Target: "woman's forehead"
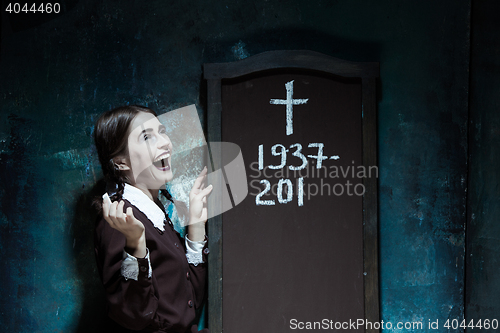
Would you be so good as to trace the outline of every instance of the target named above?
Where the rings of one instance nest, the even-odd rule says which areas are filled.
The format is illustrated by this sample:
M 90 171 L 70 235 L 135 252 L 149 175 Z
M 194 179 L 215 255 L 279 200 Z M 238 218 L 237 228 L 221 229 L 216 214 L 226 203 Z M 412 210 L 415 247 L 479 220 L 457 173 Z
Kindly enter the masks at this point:
M 153 114 L 145 112 L 139 112 L 139 113 L 133 120 L 131 124 L 131 131 L 133 132 L 138 131 L 142 131 L 143 129 L 150 128 L 156 128 L 161 124 L 159 121 Z

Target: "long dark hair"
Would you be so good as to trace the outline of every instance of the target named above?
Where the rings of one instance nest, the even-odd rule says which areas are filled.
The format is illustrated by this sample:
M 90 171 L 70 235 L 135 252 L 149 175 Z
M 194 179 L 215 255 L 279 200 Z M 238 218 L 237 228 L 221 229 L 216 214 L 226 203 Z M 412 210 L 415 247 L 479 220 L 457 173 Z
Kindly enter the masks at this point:
M 106 190 L 113 201 L 121 200 L 122 198 L 125 183 L 131 183 L 119 169 L 113 158 L 128 156 L 128 139 L 131 129 L 131 124 L 135 117 L 141 112 L 145 112 L 157 116 L 156 112 L 149 108 L 137 105 L 121 106 L 106 112 L 101 115 L 96 123 L 94 133 L 94 140 L 106 185 Z M 166 189 L 162 189 L 161 192 L 169 201 L 174 202 L 172 197 Z M 102 208 L 102 199 L 99 200 L 98 208 Z

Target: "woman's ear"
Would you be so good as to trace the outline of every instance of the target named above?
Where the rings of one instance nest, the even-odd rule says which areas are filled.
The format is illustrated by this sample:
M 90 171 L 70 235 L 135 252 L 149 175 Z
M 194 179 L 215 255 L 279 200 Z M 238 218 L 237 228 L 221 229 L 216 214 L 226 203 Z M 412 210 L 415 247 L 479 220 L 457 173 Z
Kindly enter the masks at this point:
M 115 158 L 114 161 L 115 166 L 119 169 L 118 170 L 124 171 L 125 170 L 130 170 L 130 168 L 127 163 L 127 160 L 124 158 Z

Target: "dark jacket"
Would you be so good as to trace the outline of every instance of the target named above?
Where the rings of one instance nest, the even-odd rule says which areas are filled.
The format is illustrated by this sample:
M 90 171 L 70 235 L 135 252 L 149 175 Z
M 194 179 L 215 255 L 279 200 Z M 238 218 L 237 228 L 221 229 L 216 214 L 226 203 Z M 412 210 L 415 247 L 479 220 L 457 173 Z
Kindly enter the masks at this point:
M 193 324 L 196 314 L 196 309 L 202 305 L 204 298 L 207 272 L 206 265 L 206 255 L 204 250 L 204 263 L 195 266 L 188 263 L 186 257 L 185 242 L 175 230 L 167 222 L 163 232 L 155 228 L 151 221 L 139 210 L 125 199 L 125 209 L 132 206 L 134 216 L 143 223 L 145 227 L 146 245 L 149 251 L 152 270 L 152 277 L 148 279 L 148 264 L 147 259 L 138 259 L 139 267 L 139 274 L 138 281 L 130 279 L 126 280 L 121 274 L 121 266 L 125 244 L 125 238 L 122 233 L 110 227 L 108 223 L 101 217 L 97 222 L 95 232 L 95 251 L 98 269 L 106 292 L 108 314 L 112 319 L 125 328 L 147 332 L 174 332 L 178 333 L 197 332 L 197 328 Z M 207 328 L 200 332 L 208 333 Z

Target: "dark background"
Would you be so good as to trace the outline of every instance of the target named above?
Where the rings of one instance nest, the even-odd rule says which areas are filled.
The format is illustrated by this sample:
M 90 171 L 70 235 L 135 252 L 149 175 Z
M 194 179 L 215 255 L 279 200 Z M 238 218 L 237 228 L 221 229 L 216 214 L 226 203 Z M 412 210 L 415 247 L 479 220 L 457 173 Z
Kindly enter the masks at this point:
M 89 194 L 101 175 L 91 139 L 96 116 L 112 107 L 128 103 L 148 105 L 161 113 L 195 102 L 203 122 L 207 97 L 202 76 L 202 63 L 233 61 L 268 50 L 306 49 L 353 61 L 379 61 L 381 68 L 378 96 L 379 193 L 381 319 L 389 322 L 439 320 L 441 326 L 446 319 L 492 319 L 500 313 L 499 291 L 499 199 L 500 101 L 500 24 L 497 19 L 500 2 L 455 0 L 429 1 L 359 0 L 345 1 L 277 0 L 261 1 L 89 1 L 61 1 L 61 14 L 10 14 L 3 11 L 9 2 L 2 1 L 0 57 L 0 318 L 1 329 L 8 332 L 96 332 L 103 319 L 102 290 L 94 267 L 91 232 L 94 218 L 88 207 Z

